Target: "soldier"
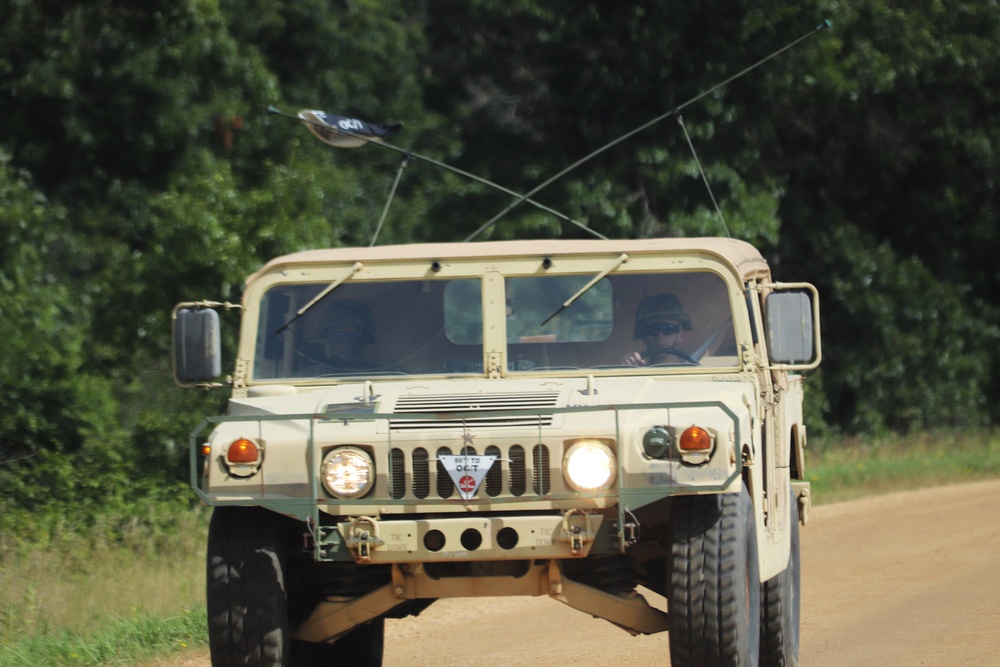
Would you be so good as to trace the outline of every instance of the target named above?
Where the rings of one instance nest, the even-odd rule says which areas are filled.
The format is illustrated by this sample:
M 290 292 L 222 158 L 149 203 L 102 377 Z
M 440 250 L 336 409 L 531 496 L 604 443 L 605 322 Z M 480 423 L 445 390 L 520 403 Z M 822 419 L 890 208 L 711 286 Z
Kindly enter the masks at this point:
M 634 340 L 642 340 L 647 348 L 644 352 L 635 351 L 628 354 L 623 358 L 622 363 L 629 366 L 643 366 L 659 364 L 690 363 L 688 355 L 678 348 L 684 341 L 686 331 L 692 330 L 693 326 L 691 320 L 679 299 L 674 294 L 655 294 L 644 297 L 637 306 L 634 333 Z
M 306 355 L 314 363 L 307 368 L 302 370 L 300 374 L 315 374 L 319 375 L 368 370 L 373 368 L 374 364 L 365 360 L 365 347 L 376 342 L 374 321 L 369 305 L 353 299 L 343 299 L 329 303 L 316 336 L 309 341 L 310 349 Z

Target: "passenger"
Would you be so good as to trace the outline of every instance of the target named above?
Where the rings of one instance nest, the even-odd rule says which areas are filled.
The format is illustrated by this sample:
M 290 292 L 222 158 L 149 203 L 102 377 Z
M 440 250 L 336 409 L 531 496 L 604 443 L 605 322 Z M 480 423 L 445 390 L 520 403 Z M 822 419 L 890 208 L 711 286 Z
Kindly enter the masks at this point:
M 370 308 L 365 303 L 352 299 L 342 299 L 329 304 L 323 316 L 323 321 L 316 335 L 311 339 L 312 348 L 306 355 L 313 363 L 299 374 L 320 375 L 369 370 L 376 366 L 365 359 L 365 347 L 376 342 L 374 322 Z
M 678 348 L 684 341 L 686 331 L 692 330 L 693 326 L 691 320 L 679 299 L 674 294 L 657 294 L 643 297 L 636 310 L 634 340 L 643 340 L 646 350 L 631 352 L 623 358 L 622 363 L 629 366 L 646 366 L 660 364 L 694 363 L 690 356 Z

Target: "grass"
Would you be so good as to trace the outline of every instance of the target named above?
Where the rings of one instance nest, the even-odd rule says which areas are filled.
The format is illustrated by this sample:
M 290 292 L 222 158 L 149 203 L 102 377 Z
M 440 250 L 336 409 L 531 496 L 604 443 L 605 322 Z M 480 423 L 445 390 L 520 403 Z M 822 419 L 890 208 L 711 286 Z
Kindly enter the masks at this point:
M 85 538 L 70 531 L 39 546 L 21 542 L 15 547 L 0 540 L 0 667 L 34 667 L 47 665 L 112 666 L 137 664 L 156 656 L 207 645 L 204 599 L 204 548 L 207 531 L 206 512 L 198 511 L 164 517 L 148 516 L 122 531 L 120 525 L 105 536 L 100 528 L 89 527 Z M 968 433 L 947 433 L 902 437 L 817 438 L 808 443 L 806 476 L 812 483 L 814 503 L 822 504 L 887 492 L 1000 477 L 1000 434 L 984 431 Z M 163 524 L 174 526 L 164 532 Z
M 0 667 L 20 667 L 48 665 L 130 665 L 148 656 L 206 643 L 204 600 L 204 546 L 207 534 L 206 512 L 178 509 L 170 517 L 148 516 L 123 527 L 90 526 L 85 536 L 68 529 L 40 545 L 22 541 L 0 540 Z M 151 523 L 173 525 L 169 536 Z
M 44 665 L 64 665 L 104 667 L 132 665 L 136 662 L 159 655 L 206 644 L 205 629 L 207 624 L 204 606 L 193 609 L 185 609 L 178 615 L 166 617 L 145 613 L 123 618 L 106 618 L 101 629 L 86 635 L 75 634 L 68 630 L 35 634 L 0 646 L 0 667 L 36 667 Z
M 811 483 L 813 503 L 822 504 L 853 499 L 857 497 L 1000 477 L 1000 434 L 983 431 L 915 435 L 911 436 L 859 437 L 810 441 L 806 454 L 807 464 L 806 477 Z

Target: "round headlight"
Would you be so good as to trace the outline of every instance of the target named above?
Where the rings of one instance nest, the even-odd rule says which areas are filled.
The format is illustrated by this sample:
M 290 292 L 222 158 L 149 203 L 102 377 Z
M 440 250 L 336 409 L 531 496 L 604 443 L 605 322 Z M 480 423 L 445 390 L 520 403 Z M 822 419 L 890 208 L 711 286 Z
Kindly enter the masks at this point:
M 365 452 L 357 448 L 342 447 L 333 450 L 327 454 L 323 461 L 321 471 L 323 485 L 330 494 L 338 498 L 357 498 L 367 494 L 374 482 L 374 467 L 371 457 Z
M 615 456 L 609 447 L 602 443 L 594 441 L 582 441 L 573 445 L 568 449 L 564 458 L 564 470 L 567 481 L 576 490 L 586 492 L 598 491 L 608 488 L 614 480 L 616 472 Z

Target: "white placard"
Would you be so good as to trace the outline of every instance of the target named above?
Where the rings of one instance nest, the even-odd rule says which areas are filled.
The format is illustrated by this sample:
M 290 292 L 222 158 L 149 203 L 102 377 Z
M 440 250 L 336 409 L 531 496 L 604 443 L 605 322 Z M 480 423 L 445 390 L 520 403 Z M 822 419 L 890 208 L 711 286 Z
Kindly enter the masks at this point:
M 495 455 L 441 455 L 437 458 L 448 472 L 455 486 L 464 500 L 470 500 L 475 495 L 493 464 L 499 457 Z

